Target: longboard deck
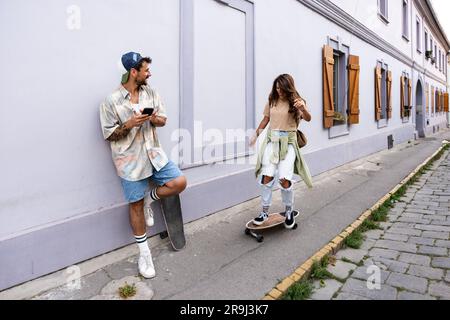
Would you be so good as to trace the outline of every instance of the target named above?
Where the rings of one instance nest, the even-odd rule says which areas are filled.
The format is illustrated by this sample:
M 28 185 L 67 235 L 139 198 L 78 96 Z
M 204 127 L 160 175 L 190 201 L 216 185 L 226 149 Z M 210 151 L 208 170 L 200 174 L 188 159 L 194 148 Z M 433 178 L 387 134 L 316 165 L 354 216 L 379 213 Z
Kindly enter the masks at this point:
M 182 216 L 181 205 L 179 195 L 175 195 L 167 198 L 161 199 L 161 208 L 168 236 L 172 246 L 174 250 L 178 251 L 183 249 L 186 245 L 186 241 L 184 231 L 184 226 Z
M 285 217 L 282 213 L 274 213 L 269 215 L 269 217 L 262 225 L 258 226 L 253 223 L 253 220 L 249 221 L 246 225 L 247 229 L 256 231 L 268 229 L 275 227 L 284 223 L 286 218 Z M 293 212 L 294 212 L 295 217 L 299 217 L 299 212 L 294 210 Z

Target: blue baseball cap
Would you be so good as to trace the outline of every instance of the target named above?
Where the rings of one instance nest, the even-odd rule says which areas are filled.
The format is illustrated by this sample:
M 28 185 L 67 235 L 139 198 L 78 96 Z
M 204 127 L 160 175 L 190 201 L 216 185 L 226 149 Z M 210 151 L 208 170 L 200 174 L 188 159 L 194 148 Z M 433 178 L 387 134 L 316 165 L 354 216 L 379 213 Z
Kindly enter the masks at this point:
M 134 52 L 128 52 L 122 56 L 121 61 L 123 66 L 127 72 L 123 74 L 121 82 L 122 84 L 127 82 L 129 77 L 130 71 L 131 69 L 136 67 L 138 63 L 142 60 L 142 56 L 138 53 Z

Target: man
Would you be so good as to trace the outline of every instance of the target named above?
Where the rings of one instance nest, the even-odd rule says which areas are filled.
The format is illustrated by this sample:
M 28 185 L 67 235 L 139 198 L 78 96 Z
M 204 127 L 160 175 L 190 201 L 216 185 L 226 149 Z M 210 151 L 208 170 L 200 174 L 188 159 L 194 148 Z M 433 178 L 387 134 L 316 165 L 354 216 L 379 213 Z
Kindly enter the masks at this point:
M 186 180 L 177 166 L 169 160 L 160 145 L 156 132 L 156 127 L 163 127 L 166 123 L 167 115 L 159 94 L 148 86 L 147 80 L 151 75 L 149 67 L 152 61 L 149 57 L 143 57 L 138 53 L 130 52 L 123 55 L 121 61 L 127 72 L 123 75 L 120 87 L 107 97 L 100 107 L 100 119 L 104 138 L 110 142 L 113 160 L 122 184 L 125 197 L 129 204 L 129 212 L 130 222 L 140 253 L 138 264 L 140 274 L 146 278 L 151 278 L 156 275 L 151 253 L 147 243 L 146 226 L 153 226 L 153 213 L 150 206 L 153 201 L 181 193 L 186 187 Z M 153 113 L 148 115 L 141 113 L 146 108 L 153 108 Z M 151 179 L 158 187 L 149 191 Z

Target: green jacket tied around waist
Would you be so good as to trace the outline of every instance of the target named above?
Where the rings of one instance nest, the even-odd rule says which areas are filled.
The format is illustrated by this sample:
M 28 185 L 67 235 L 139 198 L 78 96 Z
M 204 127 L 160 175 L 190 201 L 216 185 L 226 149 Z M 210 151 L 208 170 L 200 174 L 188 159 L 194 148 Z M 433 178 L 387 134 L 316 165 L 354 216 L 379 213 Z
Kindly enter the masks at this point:
M 289 144 L 291 144 L 294 148 L 296 156 L 294 167 L 294 173 L 300 176 L 308 187 L 312 189 L 312 178 L 308 167 L 304 159 L 297 142 L 297 136 L 295 131 L 289 132 L 289 136 L 283 136 L 273 135 L 271 130 L 269 130 L 266 137 L 263 141 L 260 149 L 258 155 L 255 173 L 256 177 L 260 176 L 262 169 L 262 160 L 266 148 L 268 143 L 271 142 L 273 147 L 273 152 L 270 158 L 270 161 L 275 164 L 278 164 L 280 161 L 285 159 L 288 151 Z

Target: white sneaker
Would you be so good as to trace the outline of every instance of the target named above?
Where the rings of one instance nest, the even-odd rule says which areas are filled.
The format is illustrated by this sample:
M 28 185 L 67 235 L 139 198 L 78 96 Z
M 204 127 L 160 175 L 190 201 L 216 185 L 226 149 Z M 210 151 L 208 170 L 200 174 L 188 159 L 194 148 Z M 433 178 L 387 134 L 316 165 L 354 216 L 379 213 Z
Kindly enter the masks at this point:
M 140 274 L 145 278 L 151 278 L 155 277 L 156 274 L 155 269 L 153 263 L 151 254 L 148 255 L 140 256 L 138 262 L 138 266 Z
M 144 212 L 146 223 L 147 226 L 150 227 L 154 225 L 153 211 L 151 208 L 151 204 L 153 201 L 148 193 L 144 199 Z

